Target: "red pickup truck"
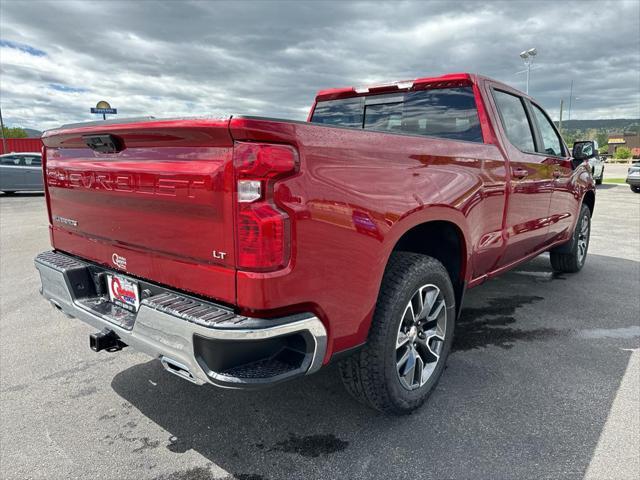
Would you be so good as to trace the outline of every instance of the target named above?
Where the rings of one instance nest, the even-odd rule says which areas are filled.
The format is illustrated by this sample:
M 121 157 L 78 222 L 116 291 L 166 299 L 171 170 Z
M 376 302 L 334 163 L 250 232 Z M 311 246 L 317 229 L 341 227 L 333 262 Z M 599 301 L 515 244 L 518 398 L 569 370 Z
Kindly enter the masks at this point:
M 455 74 L 367 87 L 319 91 L 307 122 L 240 116 L 211 119 L 136 120 L 69 125 L 44 133 L 43 163 L 52 250 L 36 257 L 44 295 L 56 308 L 99 329 L 90 338 L 91 349 L 115 351 L 127 345 L 160 359 L 166 370 L 194 383 L 234 388 L 254 388 L 309 374 L 336 360 L 347 389 L 361 401 L 385 412 L 406 413 L 422 405 L 443 371 L 465 291 L 547 250 L 554 270 L 576 273 L 585 263 L 595 199 L 594 184 L 582 151 L 572 156 L 548 115 L 532 98 L 497 81 L 471 74 Z

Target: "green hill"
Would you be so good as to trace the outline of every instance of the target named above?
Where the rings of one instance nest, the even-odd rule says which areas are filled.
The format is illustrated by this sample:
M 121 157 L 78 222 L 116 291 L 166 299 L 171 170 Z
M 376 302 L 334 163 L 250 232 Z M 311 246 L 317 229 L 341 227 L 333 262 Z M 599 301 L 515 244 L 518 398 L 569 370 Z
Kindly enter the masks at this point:
M 563 121 L 563 130 L 587 130 L 591 129 L 602 130 L 606 130 L 612 133 L 626 131 L 635 127 L 634 130 L 640 129 L 640 119 L 596 119 L 592 120 L 573 120 Z
M 640 119 L 597 119 L 593 120 L 577 120 L 563 121 L 561 131 L 563 137 L 566 143 L 570 146 L 577 140 L 596 140 L 600 146 L 606 145 L 608 139 L 611 134 L 630 133 L 640 133 Z M 555 122 L 557 126 L 559 122 Z

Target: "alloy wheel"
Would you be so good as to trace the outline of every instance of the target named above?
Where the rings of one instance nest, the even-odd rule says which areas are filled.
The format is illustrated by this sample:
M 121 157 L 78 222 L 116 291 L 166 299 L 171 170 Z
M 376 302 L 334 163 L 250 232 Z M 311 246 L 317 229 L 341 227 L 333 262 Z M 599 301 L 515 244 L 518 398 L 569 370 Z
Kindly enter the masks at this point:
M 447 314 L 447 305 L 443 294 L 437 286 L 429 284 L 421 287 L 415 292 L 405 308 L 398 330 L 396 345 L 396 368 L 398 376 L 403 387 L 409 390 L 414 390 L 424 385 L 436 369 L 445 341 Z
M 585 214 L 582 219 L 580 227 L 580 231 L 578 232 L 577 249 L 578 260 L 580 264 L 582 264 L 586 256 L 589 240 L 590 226 L 590 222 L 589 215 Z

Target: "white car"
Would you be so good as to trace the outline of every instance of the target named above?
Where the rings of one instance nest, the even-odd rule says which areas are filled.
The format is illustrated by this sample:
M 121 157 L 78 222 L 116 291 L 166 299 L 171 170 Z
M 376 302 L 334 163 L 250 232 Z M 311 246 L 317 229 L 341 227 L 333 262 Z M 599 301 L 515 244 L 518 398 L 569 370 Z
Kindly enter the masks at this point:
M 597 156 L 589 159 L 589 164 L 591 168 L 592 174 L 596 184 L 598 185 L 602 184 L 604 172 L 604 162 L 600 156 Z
M 602 184 L 604 173 L 604 161 L 598 154 L 598 143 L 595 141 L 582 141 L 574 142 L 574 146 L 578 143 L 584 143 L 583 149 L 586 158 L 589 158 L 588 162 L 590 166 L 593 179 L 597 185 Z
M 17 191 L 44 191 L 43 183 L 42 158 L 40 152 L 15 152 L 7 154 L 0 155 L 0 190 L 7 194 L 12 194 Z

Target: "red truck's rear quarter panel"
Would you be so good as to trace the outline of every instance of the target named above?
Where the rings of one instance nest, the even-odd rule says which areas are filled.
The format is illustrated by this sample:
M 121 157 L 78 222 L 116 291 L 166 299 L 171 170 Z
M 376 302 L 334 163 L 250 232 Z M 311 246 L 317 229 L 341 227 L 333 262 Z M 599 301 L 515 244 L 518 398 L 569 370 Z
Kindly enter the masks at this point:
M 445 220 L 457 225 L 466 239 L 483 237 L 484 245 L 464 244 L 465 258 L 469 259 L 473 250 L 479 250 L 479 261 L 492 262 L 502 245 L 500 236 L 505 190 L 505 164 L 500 152 L 494 145 L 321 126 L 305 123 L 235 117 L 230 124 L 231 135 L 237 140 L 285 143 L 294 145 L 300 153 L 300 174 L 281 183 L 278 188 L 288 189 L 286 208 L 295 220 L 293 257 L 288 268 L 279 272 L 264 274 L 237 272 L 238 305 L 256 314 L 267 309 L 271 311 L 311 310 L 326 322 L 330 337 L 334 341 L 326 355 L 365 341 L 387 259 L 401 235 L 415 225 L 432 220 Z M 472 268 L 465 267 L 466 275 L 471 275 Z

